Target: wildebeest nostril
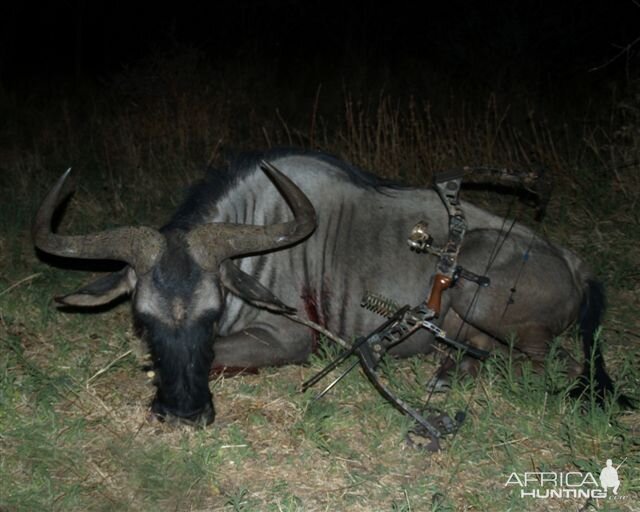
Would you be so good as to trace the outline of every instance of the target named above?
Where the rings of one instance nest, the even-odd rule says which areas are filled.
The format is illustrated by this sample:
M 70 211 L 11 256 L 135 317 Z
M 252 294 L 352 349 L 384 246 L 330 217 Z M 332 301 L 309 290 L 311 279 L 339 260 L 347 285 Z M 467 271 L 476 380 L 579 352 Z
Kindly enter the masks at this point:
M 149 416 L 150 421 L 158 421 L 165 422 L 170 425 L 187 425 L 195 427 L 204 427 L 210 425 L 215 420 L 215 411 L 211 402 L 207 403 L 204 407 L 195 411 L 189 411 L 187 412 L 170 409 L 156 399 L 152 404 Z

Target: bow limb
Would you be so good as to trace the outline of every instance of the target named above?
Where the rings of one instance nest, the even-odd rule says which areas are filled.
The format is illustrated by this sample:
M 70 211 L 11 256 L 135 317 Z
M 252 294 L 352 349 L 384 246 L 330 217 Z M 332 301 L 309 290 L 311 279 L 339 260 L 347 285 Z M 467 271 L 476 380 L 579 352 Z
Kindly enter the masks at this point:
M 377 370 L 377 364 L 376 360 L 380 360 L 373 353 L 369 345 L 365 344 L 359 348 L 358 353 L 363 371 L 373 385 L 383 397 L 399 410 L 412 418 L 429 432 L 432 439 L 433 451 L 438 451 L 440 448 L 438 440 L 441 434 L 437 428 L 419 413 L 398 397 L 382 382 L 379 372 Z

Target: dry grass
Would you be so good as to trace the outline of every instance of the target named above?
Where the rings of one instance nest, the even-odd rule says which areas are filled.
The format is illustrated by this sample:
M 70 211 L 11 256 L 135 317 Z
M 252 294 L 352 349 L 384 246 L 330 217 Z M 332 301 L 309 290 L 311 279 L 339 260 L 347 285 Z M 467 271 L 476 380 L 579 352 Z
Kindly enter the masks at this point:
M 451 411 L 471 403 L 467 424 L 440 454 L 428 455 L 405 445 L 409 422 L 385 403 L 356 371 L 328 397 L 317 403 L 297 391 L 299 384 L 322 366 L 324 359 L 315 359 L 310 366 L 281 368 L 212 383 L 219 417 L 213 428 L 197 431 L 148 422 L 146 407 L 154 393 L 141 366 L 127 304 L 95 314 L 66 314 L 56 311 L 49 298 L 88 280 L 85 273 L 50 266 L 35 258 L 28 232 L 29 221 L 48 184 L 69 164 L 78 169 L 80 190 L 65 215 L 61 230 L 71 233 L 134 222 L 158 225 L 180 199 L 175 190 L 196 178 L 207 163 L 221 164 L 225 149 L 294 143 L 329 150 L 378 173 L 426 185 L 434 170 L 467 165 L 491 164 L 519 167 L 542 163 L 557 181 L 548 219 L 539 229 L 584 255 L 608 285 L 611 304 L 602 335 L 609 369 L 626 391 L 635 392 L 640 380 L 640 327 L 638 199 L 640 195 L 638 102 L 632 96 L 611 106 L 609 119 L 596 125 L 568 124 L 533 113 L 520 120 L 493 96 L 479 103 L 394 98 L 384 94 L 371 98 L 346 94 L 342 113 L 322 111 L 322 93 L 309 107 L 307 121 L 291 124 L 266 93 L 239 86 L 251 82 L 252 76 L 216 76 L 196 54 L 164 56 L 141 68 L 125 72 L 102 91 L 38 102 L 20 100 L 2 135 L 2 187 L 0 255 L 0 507 L 9 510 L 476 510 L 635 510 L 640 496 L 638 414 L 592 410 L 583 415 L 573 401 L 547 393 L 544 375 L 512 375 L 499 360 L 489 364 L 475 387 L 461 382 L 447 400 Z M 522 500 L 503 485 L 510 471 L 555 470 L 597 471 L 606 457 L 625 461 L 623 491 L 628 500 L 617 502 L 552 501 L 543 503 Z M 404 390 L 416 400 L 433 365 L 430 359 L 394 362 Z M 510 200 L 489 191 L 468 192 L 476 201 L 503 211 Z M 515 207 L 525 219 L 532 215 L 528 206 Z

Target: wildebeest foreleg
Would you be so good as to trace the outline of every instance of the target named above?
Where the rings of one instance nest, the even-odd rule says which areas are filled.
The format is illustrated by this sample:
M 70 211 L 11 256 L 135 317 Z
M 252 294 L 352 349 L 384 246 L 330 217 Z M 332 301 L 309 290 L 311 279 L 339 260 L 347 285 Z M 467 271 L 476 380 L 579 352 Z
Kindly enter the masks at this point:
M 298 330 L 291 332 L 278 332 L 268 327 L 256 326 L 246 328 L 230 335 L 216 338 L 214 345 L 214 360 L 213 365 L 214 369 L 225 368 L 254 368 L 302 363 L 306 361 L 311 351 L 311 343 L 307 336 L 300 334 Z

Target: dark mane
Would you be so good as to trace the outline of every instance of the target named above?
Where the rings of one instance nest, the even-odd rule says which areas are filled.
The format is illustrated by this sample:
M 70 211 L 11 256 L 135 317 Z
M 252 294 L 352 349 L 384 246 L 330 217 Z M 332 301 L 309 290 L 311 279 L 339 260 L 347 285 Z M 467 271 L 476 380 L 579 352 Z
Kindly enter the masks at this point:
M 209 209 L 211 204 L 215 203 L 229 191 L 235 184 L 257 168 L 261 160 L 274 160 L 289 156 L 308 156 L 329 164 L 343 172 L 349 182 L 360 188 L 372 189 L 384 194 L 383 188 L 396 189 L 412 188 L 393 180 L 379 177 L 372 173 L 353 166 L 333 155 L 318 151 L 284 148 L 278 148 L 265 151 L 246 151 L 227 154 L 227 165 L 220 169 L 209 168 L 206 172 L 205 178 L 190 186 L 185 198 L 180 205 L 172 218 L 161 230 L 180 229 L 188 230 L 201 219 Z
M 234 169 L 242 174 L 242 170 L 251 169 L 258 165 L 261 160 L 273 160 L 289 156 L 304 156 L 311 157 L 331 165 L 335 168 L 342 170 L 350 182 L 359 187 L 377 190 L 384 187 L 395 189 L 411 188 L 404 184 L 397 181 L 380 177 L 371 172 L 364 170 L 352 165 L 336 156 L 332 154 L 324 152 L 312 150 L 305 150 L 297 148 L 275 148 L 265 151 L 254 151 L 229 154 L 227 160 L 229 164 L 229 168 Z

